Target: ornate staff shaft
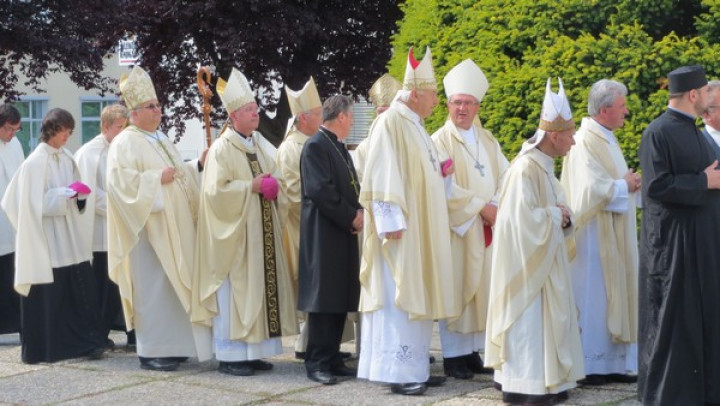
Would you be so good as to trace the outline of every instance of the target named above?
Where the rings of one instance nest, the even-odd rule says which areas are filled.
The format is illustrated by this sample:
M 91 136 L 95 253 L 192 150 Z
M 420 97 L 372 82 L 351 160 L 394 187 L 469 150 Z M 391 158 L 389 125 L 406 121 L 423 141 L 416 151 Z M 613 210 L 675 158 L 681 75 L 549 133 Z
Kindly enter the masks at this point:
M 211 82 L 211 74 L 209 68 L 206 66 L 202 66 L 198 69 L 197 76 L 198 90 L 203 99 L 203 104 L 202 109 L 206 134 L 207 148 L 211 145 L 212 141 L 210 125 L 210 114 L 211 110 L 210 99 L 212 96 L 212 91 L 209 85 Z

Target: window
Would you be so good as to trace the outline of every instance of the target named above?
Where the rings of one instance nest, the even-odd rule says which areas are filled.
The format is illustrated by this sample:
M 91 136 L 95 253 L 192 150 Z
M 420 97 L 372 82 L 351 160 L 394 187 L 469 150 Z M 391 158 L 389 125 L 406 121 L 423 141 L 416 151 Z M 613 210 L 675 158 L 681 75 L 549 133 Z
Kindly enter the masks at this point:
M 102 99 L 87 99 L 81 101 L 81 128 L 82 142 L 83 144 L 89 141 L 101 132 L 100 119 L 101 113 L 104 107 L 118 102 L 117 98 L 104 98 Z
M 21 117 L 22 128 L 16 135 L 22 146 L 26 157 L 30 154 L 38 144 L 40 131 L 42 120 L 48 109 L 48 100 L 41 98 L 22 98 L 21 100 L 14 103 L 15 107 L 19 110 Z

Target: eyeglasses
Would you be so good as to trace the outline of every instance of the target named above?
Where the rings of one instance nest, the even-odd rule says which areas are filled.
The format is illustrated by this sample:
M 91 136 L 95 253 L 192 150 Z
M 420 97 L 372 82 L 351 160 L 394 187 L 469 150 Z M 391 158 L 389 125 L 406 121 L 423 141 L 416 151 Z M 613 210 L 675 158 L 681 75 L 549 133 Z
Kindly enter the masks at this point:
M 479 103 L 474 101 L 466 100 L 454 100 L 449 102 L 452 105 L 456 107 L 461 107 L 465 106 L 472 107 L 478 105 L 479 105 Z
M 146 106 L 139 107 L 135 108 L 135 110 L 142 109 L 153 110 L 158 109 L 156 110 L 160 110 L 162 109 L 162 105 L 159 103 L 153 103 Z
M 714 109 L 720 107 L 720 105 L 709 105 L 707 108 L 708 111 L 712 109 Z
M 8 123 L 7 123 L 1 128 L 5 131 L 15 133 L 22 131 L 22 125 L 20 124 L 16 125 L 18 126 L 16 127 Z

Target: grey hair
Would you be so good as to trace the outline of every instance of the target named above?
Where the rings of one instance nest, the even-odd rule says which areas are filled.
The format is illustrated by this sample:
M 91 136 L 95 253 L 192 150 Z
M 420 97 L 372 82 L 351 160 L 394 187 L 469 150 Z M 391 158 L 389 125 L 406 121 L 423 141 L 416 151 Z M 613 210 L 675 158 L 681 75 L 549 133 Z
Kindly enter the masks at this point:
M 323 118 L 323 122 L 330 121 L 336 119 L 340 113 L 346 113 L 350 111 L 352 107 L 353 103 L 352 99 L 347 96 L 341 95 L 334 95 L 329 98 L 323 103 L 322 110 Z
M 708 92 L 715 91 L 720 89 L 720 80 L 712 80 L 708 82 Z
M 627 87 L 623 84 L 617 81 L 606 79 L 601 79 L 592 86 L 588 96 L 588 115 L 593 116 L 599 114 L 601 109 L 603 108 L 612 106 L 618 97 L 625 97 L 627 94 Z

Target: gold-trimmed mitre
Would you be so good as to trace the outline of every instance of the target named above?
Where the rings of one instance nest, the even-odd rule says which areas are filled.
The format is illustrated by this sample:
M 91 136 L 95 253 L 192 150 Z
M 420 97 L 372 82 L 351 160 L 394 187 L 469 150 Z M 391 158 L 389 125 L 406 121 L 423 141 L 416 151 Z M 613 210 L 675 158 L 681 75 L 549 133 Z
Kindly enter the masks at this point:
M 413 48 L 411 47 L 408 54 L 408 58 L 403 83 L 403 89 L 408 90 L 437 90 L 437 84 L 433 68 L 430 48 L 428 45 L 424 58 L 419 62 L 416 60 L 413 54 Z
M 255 96 L 245 76 L 235 68 L 233 68 L 227 82 L 219 78 L 216 87 L 217 92 L 220 97 L 222 102 L 228 113 L 228 114 L 251 102 L 255 102 Z
M 376 109 L 383 106 L 389 106 L 394 98 L 398 90 L 402 89 L 402 84 L 389 74 L 387 72 L 375 81 L 369 91 L 369 99 Z
M 288 100 L 290 106 L 291 114 L 295 116 L 301 113 L 310 111 L 315 108 L 322 107 L 322 104 L 314 80 L 311 76 L 309 80 L 300 91 L 294 91 L 287 86 L 285 86 Z
M 148 73 L 139 66 L 135 65 L 129 74 L 123 74 L 119 81 L 119 88 L 126 105 L 130 109 L 134 109 L 146 102 L 157 99 L 157 97 L 153 83 Z
M 568 100 L 565 93 L 561 79 L 558 77 L 559 88 L 557 94 L 552 92 L 551 87 L 551 78 L 547 79 L 546 90 L 540 120 L 539 129 L 546 131 L 556 132 L 560 132 L 575 128 L 575 124 L 572 115 Z
M 448 100 L 454 95 L 459 94 L 466 94 L 475 97 L 479 104 L 489 88 L 489 84 L 487 79 L 481 69 L 470 59 L 466 59 L 451 69 L 443 78 L 443 82 L 446 96 Z

